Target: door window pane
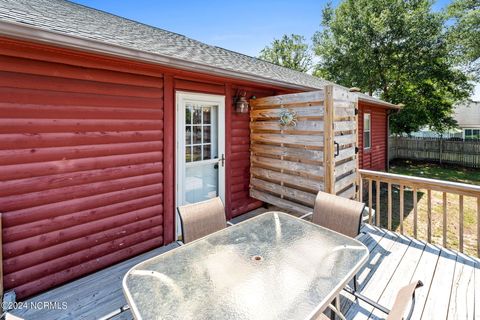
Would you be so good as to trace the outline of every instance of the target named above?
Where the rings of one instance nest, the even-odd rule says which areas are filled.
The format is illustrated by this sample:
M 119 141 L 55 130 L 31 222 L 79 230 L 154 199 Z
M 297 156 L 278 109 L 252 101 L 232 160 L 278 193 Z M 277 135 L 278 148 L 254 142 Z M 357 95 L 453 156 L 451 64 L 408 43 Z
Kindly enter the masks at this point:
M 192 144 L 192 127 L 190 126 L 186 126 L 185 129 L 185 144 L 188 145 Z
M 191 124 L 192 120 L 191 113 L 192 108 L 190 104 L 187 104 L 186 107 L 185 113 L 186 111 L 185 118 L 185 124 Z
M 211 146 L 209 144 L 205 144 L 204 146 L 203 144 L 203 160 L 207 160 L 211 159 Z
M 192 149 L 192 161 L 200 161 L 202 157 L 201 155 L 202 151 L 202 146 L 193 146 Z
M 209 125 L 203 127 L 203 143 L 210 143 L 211 141 L 211 129 Z
M 202 109 L 201 107 L 196 105 L 196 106 L 193 107 L 193 124 L 201 124 L 202 113 Z
M 204 107 L 203 110 L 203 124 L 210 124 L 211 122 L 211 107 Z
M 190 162 L 192 161 L 191 150 L 191 146 L 186 146 L 185 149 L 185 160 L 186 162 Z
M 201 144 L 202 142 L 202 127 L 200 126 L 193 126 L 193 144 Z

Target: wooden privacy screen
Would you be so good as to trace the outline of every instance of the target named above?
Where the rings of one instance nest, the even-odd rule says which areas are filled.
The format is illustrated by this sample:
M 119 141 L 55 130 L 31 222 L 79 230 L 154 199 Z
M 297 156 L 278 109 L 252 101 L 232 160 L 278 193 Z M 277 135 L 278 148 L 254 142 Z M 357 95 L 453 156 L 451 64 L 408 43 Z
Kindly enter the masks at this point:
M 357 95 L 339 87 L 329 85 L 320 91 L 274 96 L 251 100 L 250 124 L 251 136 L 251 165 L 250 196 L 282 208 L 306 214 L 312 210 L 316 194 L 320 190 L 350 198 L 356 197 L 357 163 L 356 155 L 357 129 L 356 109 L 357 105 Z M 296 125 L 280 125 L 280 115 L 286 111 L 296 116 Z

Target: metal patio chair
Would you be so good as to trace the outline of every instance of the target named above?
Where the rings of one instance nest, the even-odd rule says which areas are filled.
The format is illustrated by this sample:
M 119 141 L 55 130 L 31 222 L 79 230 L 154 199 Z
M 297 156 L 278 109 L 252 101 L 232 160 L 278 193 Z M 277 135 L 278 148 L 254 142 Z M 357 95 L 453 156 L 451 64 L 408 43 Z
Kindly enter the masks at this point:
M 415 281 L 401 288 L 398 292 L 396 298 L 392 307 L 390 310 L 386 308 L 375 303 L 377 305 L 372 305 L 370 302 L 364 301 L 386 314 L 387 316 L 386 320 L 398 320 L 409 319 L 414 309 L 415 303 L 415 293 L 416 289 L 423 286 L 423 283 L 420 281 Z M 322 313 L 316 320 L 324 320 L 331 319 L 334 317 L 329 317 Z M 334 311 L 335 313 L 340 319 L 345 320 L 345 317 L 338 311 L 337 307 Z M 412 302 L 409 313 L 406 317 L 405 314 L 410 303 L 410 301 Z
M 359 236 L 362 218 L 362 214 L 366 205 L 360 202 L 341 197 L 331 194 L 319 191 L 316 197 L 313 211 L 302 216 L 301 219 L 312 215 L 312 222 L 319 225 L 343 234 L 353 238 Z
M 345 235 L 354 238 L 359 236 L 362 219 L 362 214 L 366 205 L 360 202 L 341 197 L 331 194 L 319 191 L 315 200 L 313 212 L 308 213 L 300 217 L 303 219 L 310 216 L 312 217 L 312 222 L 319 225 Z M 331 312 L 337 314 L 342 320 L 344 318 L 339 309 L 339 298 L 337 297 L 330 306 Z M 355 275 L 353 280 L 354 286 L 355 293 L 357 289 L 357 279 Z
M 302 219 L 312 215 L 312 222 L 340 233 L 353 238 L 357 237 L 360 233 L 363 212 L 366 204 L 319 191 L 315 200 L 314 211 L 306 214 L 301 217 Z M 398 294 L 394 306 L 391 310 L 381 305 L 358 292 L 358 287 L 357 276 L 353 277 L 353 289 L 349 287 L 344 288 L 345 291 L 351 294 L 357 299 L 361 300 L 389 315 L 388 319 L 403 319 L 403 313 L 408 304 L 410 297 L 414 294 L 415 289 L 423 285 L 420 281 L 415 282 L 401 289 Z M 339 309 L 338 296 L 330 307 L 332 314 L 334 313 L 342 319 L 344 318 Z
M 212 233 L 223 229 L 229 225 L 234 225 L 227 221 L 224 206 L 219 196 L 211 199 L 204 201 L 186 205 L 180 206 L 177 208 L 180 218 L 182 233 L 182 243 L 188 243 Z

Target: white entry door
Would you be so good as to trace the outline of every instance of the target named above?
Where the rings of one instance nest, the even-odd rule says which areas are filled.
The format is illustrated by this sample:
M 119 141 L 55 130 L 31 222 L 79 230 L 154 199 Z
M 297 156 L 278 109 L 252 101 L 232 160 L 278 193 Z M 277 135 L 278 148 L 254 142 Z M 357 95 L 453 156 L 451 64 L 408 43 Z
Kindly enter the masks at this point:
M 224 201 L 225 183 L 225 96 L 177 92 L 176 97 L 177 106 L 176 111 L 177 144 L 176 153 L 176 182 L 177 186 L 176 195 L 177 206 L 206 200 L 218 196 Z M 179 227 L 176 232 L 179 233 Z

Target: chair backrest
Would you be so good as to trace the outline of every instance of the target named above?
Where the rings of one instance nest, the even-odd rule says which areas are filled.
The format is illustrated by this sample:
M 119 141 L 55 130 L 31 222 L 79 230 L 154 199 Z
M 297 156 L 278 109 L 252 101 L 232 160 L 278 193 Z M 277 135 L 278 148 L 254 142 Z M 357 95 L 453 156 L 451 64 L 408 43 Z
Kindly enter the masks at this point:
M 359 234 L 360 230 L 362 214 L 366 204 L 360 202 L 330 194 L 320 191 L 317 195 L 314 206 L 314 209 L 312 218 L 312 222 L 320 225 L 353 238 Z
M 195 240 L 227 227 L 225 212 L 223 204 L 220 198 L 216 197 L 208 200 L 178 207 L 178 210 L 181 222 L 183 243 L 187 243 Z
M 413 311 L 415 292 L 416 289 L 423 286 L 423 283 L 420 281 L 415 281 L 404 287 L 400 289 L 395 300 L 393 307 L 388 315 L 387 320 L 401 320 L 405 318 L 404 316 L 408 305 L 412 301 L 411 313 Z

